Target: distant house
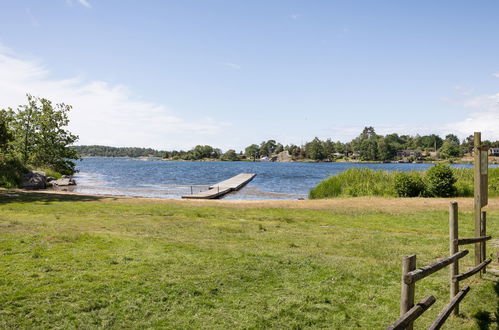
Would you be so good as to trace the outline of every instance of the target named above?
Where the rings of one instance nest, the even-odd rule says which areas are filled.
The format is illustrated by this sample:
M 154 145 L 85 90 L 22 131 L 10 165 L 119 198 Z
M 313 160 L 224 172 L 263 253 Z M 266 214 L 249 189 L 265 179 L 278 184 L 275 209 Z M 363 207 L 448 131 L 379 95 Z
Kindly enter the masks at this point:
M 489 151 L 490 155 L 493 156 L 499 156 L 499 148 L 490 148 Z
M 405 157 L 414 156 L 416 154 L 414 150 L 401 150 L 403 151 L 399 151 L 395 154 L 399 157 Z

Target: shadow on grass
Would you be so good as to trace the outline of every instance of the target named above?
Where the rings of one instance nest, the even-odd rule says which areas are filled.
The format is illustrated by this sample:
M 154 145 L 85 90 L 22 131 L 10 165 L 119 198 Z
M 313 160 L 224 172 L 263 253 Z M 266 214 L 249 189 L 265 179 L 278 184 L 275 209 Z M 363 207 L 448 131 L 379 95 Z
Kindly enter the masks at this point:
M 496 309 L 494 317 L 492 317 L 491 313 L 487 311 L 481 311 L 477 312 L 474 316 L 475 319 L 479 328 L 479 329 L 483 330 L 494 329 L 499 329 L 499 304 Z M 499 300 L 499 282 L 494 283 L 494 289 L 496 296 L 496 300 Z
M 0 190 L 0 205 L 11 203 L 20 203 L 43 202 L 47 203 L 54 202 L 75 202 L 96 201 L 104 199 L 117 199 L 112 197 L 106 196 L 78 195 L 74 194 L 57 194 L 45 193 L 27 192 L 8 190 Z

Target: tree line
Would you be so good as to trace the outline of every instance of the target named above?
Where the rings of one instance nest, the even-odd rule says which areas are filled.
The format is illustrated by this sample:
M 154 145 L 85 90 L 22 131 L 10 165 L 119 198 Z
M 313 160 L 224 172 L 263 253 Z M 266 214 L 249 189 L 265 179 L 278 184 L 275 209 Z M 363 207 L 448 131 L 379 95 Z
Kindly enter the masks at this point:
M 455 134 L 449 134 L 443 137 L 436 134 L 426 135 L 400 135 L 396 133 L 384 135 L 378 135 L 373 127 L 365 127 L 360 134 L 349 142 L 332 141 L 331 139 L 322 140 L 317 137 L 310 141 L 300 146 L 293 144 L 284 145 L 274 140 L 263 141 L 259 144 L 251 144 L 241 151 L 230 149 L 225 152 L 209 145 L 198 145 L 187 151 L 180 150 L 166 151 L 160 151 L 148 148 L 121 148 L 101 146 L 74 146 L 75 150 L 82 156 L 110 156 L 143 157 L 152 156 L 161 157 L 172 160 L 226 160 L 230 161 L 243 160 L 259 160 L 263 157 L 270 158 L 286 150 L 292 160 L 300 160 L 333 161 L 339 159 L 349 159 L 367 161 L 389 161 L 403 159 L 407 161 L 457 158 L 471 152 L 473 148 L 473 136 L 471 135 L 461 141 Z M 492 142 L 487 140 L 482 143 L 489 147 L 499 147 L 499 141 Z
M 98 145 L 81 145 L 77 146 L 71 146 L 80 156 L 85 157 L 164 157 L 165 153 L 164 151 L 159 151 L 151 148 L 129 147 L 114 147 Z

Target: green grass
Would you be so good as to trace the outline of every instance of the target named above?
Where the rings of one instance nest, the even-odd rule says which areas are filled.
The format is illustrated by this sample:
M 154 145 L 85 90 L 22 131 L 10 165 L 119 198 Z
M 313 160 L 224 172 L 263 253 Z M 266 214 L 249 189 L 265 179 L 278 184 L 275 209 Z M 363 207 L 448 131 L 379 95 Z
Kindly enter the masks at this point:
M 317 328 L 384 328 L 398 317 L 401 261 L 404 255 L 417 253 L 419 267 L 448 254 L 448 210 L 409 213 L 371 211 L 369 205 L 354 211 L 344 208 L 321 210 L 192 206 L 125 199 L 110 200 L 87 196 L 69 196 L 38 194 L 21 195 L 12 197 L 0 196 L 0 328 L 208 328 L 212 329 Z M 461 305 L 462 316 L 448 321 L 447 329 L 476 329 L 480 323 L 495 326 L 499 288 L 496 277 L 488 275 L 483 281 L 475 277 L 464 282 L 473 288 Z M 416 324 L 416 328 L 427 326 L 448 301 L 448 272 L 444 270 L 417 283 L 416 300 L 432 293 L 438 301 Z M 499 212 L 491 211 L 488 215 L 489 233 L 496 237 L 499 232 Z M 461 213 L 461 236 L 471 236 L 470 213 Z M 472 264 L 471 257 L 466 257 L 460 269 Z
M 352 168 L 322 181 L 309 192 L 309 198 L 314 199 L 341 197 L 375 196 L 386 197 L 397 197 L 394 187 L 394 181 L 397 171 L 391 171 L 375 170 L 364 168 Z M 455 185 L 457 189 L 457 197 L 469 197 L 473 196 L 473 169 L 469 168 L 453 168 L 452 170 L 457 181 Z M 499 168 L 489 168 L 489 197 L 499 197 Z M 411 171 L 415 175 L 424 177 L 425 171 Z

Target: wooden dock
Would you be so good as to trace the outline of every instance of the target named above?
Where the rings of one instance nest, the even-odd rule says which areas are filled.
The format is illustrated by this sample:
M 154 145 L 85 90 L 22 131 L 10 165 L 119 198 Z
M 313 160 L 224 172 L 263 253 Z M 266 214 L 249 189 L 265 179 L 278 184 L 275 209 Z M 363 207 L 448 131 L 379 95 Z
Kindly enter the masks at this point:
M 209 185 L 209 189 L 195 194 L 187 195 L 182 196 L 182 198 L 189 199 L 214 199 L 219 198 L 233 191 L 236 191 L 242 188 L 256 176 L 256 174 L 250 173 L 241 173 L 231 178 L 210 186 Z

